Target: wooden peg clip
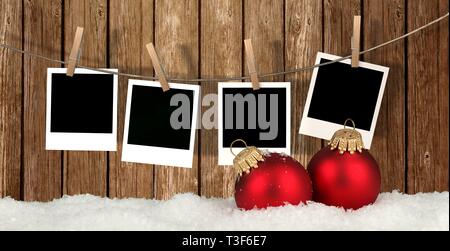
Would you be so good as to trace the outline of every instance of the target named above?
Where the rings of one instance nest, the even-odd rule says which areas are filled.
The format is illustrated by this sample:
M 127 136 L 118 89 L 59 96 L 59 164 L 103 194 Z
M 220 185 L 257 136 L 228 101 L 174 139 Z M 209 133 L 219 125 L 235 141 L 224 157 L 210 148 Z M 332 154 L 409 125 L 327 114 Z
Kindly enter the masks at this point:
M 80 54 L 80 49 L 83 37 L 84 29 L 83 27 L 77 27 L 74 39 L 73 47 L 69 56 L 69 61 L 67 69 L 66 75 L 72 77 L 74 74 L 76 66 L 79 60 Z
M 246 55 L 247 66 L 249 71 L 253 88 L 253 90 L 259 90 L 260 88 L 260 84 L 256 68 L 256 64 L 255 63 L 256 61 L 254 56 L 253 49 L 251 41 L 251 39 L 248 39 L 244 40 Z
M 164 92 L 168 91 L 170 88 L 167 79 L 165 75 L 164 70 L 160 62 L 159 58 L 157 54 L 154 46 L 153 43 L 150 43 L 146 45 L 147 49 L 152 61 L 152 64 L 155 70 L 155 72 L 158 78 L 162 88 Z
M 353 29 L 353 33 L 351 43 L 352 56 L 351 63 L 352 68 L 356 68 L 359 67 L 360 49 L 360 40 L 361 20 L 361 16 L 354 16 Z

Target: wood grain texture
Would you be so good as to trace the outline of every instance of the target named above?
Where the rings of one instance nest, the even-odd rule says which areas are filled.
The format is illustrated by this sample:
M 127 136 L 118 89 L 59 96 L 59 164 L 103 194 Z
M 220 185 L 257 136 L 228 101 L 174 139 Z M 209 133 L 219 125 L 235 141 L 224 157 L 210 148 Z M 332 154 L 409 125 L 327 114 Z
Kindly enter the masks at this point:
M 24 170 L 24 200 L 29 201 L 48 201 L 61 196 L 61 151 L 45 151 L 46 123 L 46 89 L 47 67 L 62 67 L 58 64 L 46 62 L 29 56 L 24 56 L 24 161 L 23 166 Z M 24 49 L 36 53 L 44 55 L 48 57 L 59 59 L 61 58 L 62 40 L 61 32 L 62 18 L 62 2 L 59 0 L 32 0 L 30 1 L 24 1 Z
M 232 0 L 216 1 L 202 0 L 201 6 L 201 78 L 215 78 L 237 76 L 242 73 L 242 52 L 243 40 L 242 35 L 243 5 L 240 0 Z M 235 172 L 232 166 L 218 166 L 218 144 L 217 123 L 215 128 L 203 128 L 201 132 L 200 158 L 201 170 L 201 195 L 209 197 L 223 197 L 227 198 L 233 196 L 235 181 Z M 217 83 L 202 83 L 202 97 L 209 94 L 217 94 Z M 205 115 L 205 119 L 209 122 L 210 114 L 206 111 L 210 109 L 213 104 L 206 99 L 202 110 Z M 218 118 L 212 118 L 217 122 Z
M 195 0 L 156 0 L 155 7 L 155 46 L 163 66 L 169 77 L 176 78 L 196 78 L 199 74 L 199 1 Z M 198 193 L 198 188 L 199 184 L 198 179 L 198 137 L 196 137 L 194 159 L 192 169 L 159 166 L 155 166 L 155 198 L 160 199 L 167 199 L 178 193 L 183 193 L 187 192 Z
M 314 0 L 303 0 L 299 1 L 293 0 L 287 0 L 285 8 L 285 41 L 286 47 L 285 56 L 287 69 L 306 67 L 315 63 L 315 59 L 317 52 L 322 50 L 322 6 L 322 2 Z M 306 167 L 308 163 L 314 154 L 322 148 L 321 140 L 299 134 L 300 123 L 302 118 L 307 95 L 309 88 L 312 72 L 309 71 L 286 75 L 286 81 L 292 82 L 291 97 L 291 142 L 292 156 Z
M 109 32 L 110 36 L 110 63 L 112 68 L 118 68 L 120 72 L 129 72 L 136 74 L 151 75 L 153 71 L 151 67 L 151 60 L 145 49 L 145 44 L 153 41 L 153 1 L 141 0 L 126 1 L 118 0 L 112 0 L 110 3 L 110 28 Z M 128 83 L 128 78 L 124 77 L 119 77 L 118 120 L 118 147 L 117 152 L 109 152 L 109 196 L 122 198 L 127 197 L 136 197 L 153 198 L 153 166 L 133 163 L 122 162 L 121 157 L 127 93 Z
M 448 119 L 449 113 L 448 95 L 449 91 L 449 68 L 448 19 L 439 25 L 435 25 L 419 34 L 412 36 L 408 41 L 408 72 L 407 105 L 408 119 L 407 123 L 408 133 L 408 143 L 407 147 L 408 159 L 408 192 L 410 193 L 448 190 L 449 144 L 449 123 Z M 408 30 L 414 29 L 448 12 L 448 1 L 442 0 L 413 0 L 408 2 L 408 17 L 407 24 Z
M 68 60 L 68 56 L 72 47 L 75 31 L 77 26 L 85 27 L 85 31 L 82 44 L 80 64 L 96 67 L 103 68 L 107 67 L 107 0 L 65 0 L 64 42 L 65 60 Z M 94 195 L 107 196 L 107 154 L 104 152 L 86 152 L 64 151 L 63 186 L 63 192 L 68 195 L 89 193 Z
M 360 0 L 324 0 L 324 42 L 324 52 L 342 56 L 346 56 L 351 54 L 351 38 L 353 31 L 353 16 L 357 15 L 361 15 L 361 4 Z
M 20 199 L 21 188 L 20 173 L 21 162 L 22 128 L 22 69 L 23 63 L 22 56 L 2 48 L 0 51 L 0 198 L 7 196 L 11 197 L 15 199 Z M 22 48 L 22 4 L 20 1 L 8 0 L 0 2 L 0 43 L 4 43 L 17 48 Z
M 382 184 L 382 191 L 389 192 L 395 190 L 405 191 L 404 175 L 406 170 L 405 152 L 405 135 L 406 131 L 405 120 L 405 65 L 404 41 L 397 43 L 371 53 L 364 55 L 363 60 L 372 63 L 390 67 L 389 75 L 385 90 L 382 104 L 377 123 L 372 145 L 370 152 L 377 161 L 381 170 Z M 364 18 L 363 27 L 364 27 L 363 48 L 366 49 L 375 46 L 393 38 L 401 36 L 405 33 L 405 17 L 404 0 L 389 0 L 375 1 L 365 0 L 363 14 Z
M 439 107 L 438 123 L 440 131 L 436 135 L 437 138 L 441 137 L 440 145 L 439 149 L 437 166 L 435 174 L 435 190 L 440 191 L 449 191 L 449 141 L 450 137 L 448 127 L 449 129 L 449 82 L 450 78 L 449 73 L 449 18 L 444 22 L 438 25 L 439 34 L 438 61 L 439 67 L 438 71 L 439 87 L 438 105 Z M 441 1 L 438 2 L 439 8 L 439 16 L 449 12 L 449 1 Z M 422 192 L 418 188 L 415 192 Z
M 245 0 L 244 3 L 244 39 L 252 39 L 253 46 L 258 74 L 268 73 L 282 71 L 284 70 L 284 10 L 283 12 L 284 6 L 283 1 L 271 0 L 263 0 L 259 1 Z M 278 81 L 283 81 L 285 76 L 276 76 L 260 80 L 265 82 Z M 243 74 L 247 76 L 249 75 L 247 67 L 244 67 L 244 71 Z M 245 61 L 245 54 L 244 56 L 244 63 Z

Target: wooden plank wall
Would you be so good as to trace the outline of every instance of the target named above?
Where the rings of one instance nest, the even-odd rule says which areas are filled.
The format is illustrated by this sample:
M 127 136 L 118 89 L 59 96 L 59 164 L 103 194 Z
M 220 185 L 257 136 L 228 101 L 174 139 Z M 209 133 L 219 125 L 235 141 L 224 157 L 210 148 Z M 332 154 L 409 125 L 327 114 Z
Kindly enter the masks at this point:
M 23 122 L 22 117 L 23 111 L 22 107 L 23 85 L 22 77 L 23 61 L 23 57 L 19 54 L 15 54 L 0 48 L 0 150 L 0 196 L 10 196 L 14 198 L 20 198 L 21 177 L 21 141 L 23 136 L 22 132 Z M 0 1 L 0 42 L 9 44 L 18 48 L 23 48 L 23 32 L 22 3 L 14 0 Z
M 24 114 L 23 119 L 23 125 L 22 146 L 23 150 L 21 167 L 23 171 L 22 186 L 15 189 L 22 188 L 23 200 L 34 200 L 45 201 L 62 196 L 62 158 L 63 156 L 61 151 L 45 151 L 45 144 L 46 79 L 46 72 L 48 67 L 61 67 L 58 63 L 45 62 L 29 56 L 24 56 L 23 79 L 24 92 L 23 105 Z M 37 1 L 24 1 L 23 5 L 24 25 L 23 34 L 24 38 L 23 42 L 23 46 L 25 50 L 45 55 L 52 58 L 57 58 L 61 59 L 62 53 L 63 33 L 63 5 L 61 1 L 35 0 Z
M 169 76 L 178 78 L 223 77 L 247 74 L 243 49 L 243 39 L 252 38 L 259 72 L 265 73 L 311 65 L 318 51 L 342 55 L 349 55 L 353 15 L 360 14 L 363 19 L 361 46 L 367 48 L 396 37 L 424 24 L 448 12 L 448 0 L 219 0 L 5 0 L 0 2 L 0 42 L 60 60 L 67 60 L 76 26 L 85 26 L 85 35 L 82 50 L 82 63 L 93 67 L 116 68 L 124 72 L 149 75 L 153 74 L 151 63 L 143 45 L 149 42 L 154 43 Z M 217 130 L 204 128 L 197 133 L 194 169 L 189 169 L 125 163 L 120 161 L 120 154 L 128 78 L 119 77 L 119 152 L 79 152 L 45 151 L 45 120 L 46 68 L 61 66 L 0 48 L 0 197 L 8 196 L 29 201 L 46 201 L 63 196 L 83 193 L 120 198 L 137 197 L 167 199 L 178 193 L 190 192 L 210 197 L 232 197 L 234 186 L 234 176 L 231 167 L 217 167 Z M 406 40 L 363 56 L 363 60 L 387 66 L 391 69 L 371 152 L 379 162 L 382 173 L 382 191 L 398 190 L 410 193 L 448 190 L 449 144 L 449 91 L 448 20 Z M 292 155 L 304 165 L 326 142 L 297 134 L 308 88 L 311 72 L 302 72 L 284 76 L 271 78 L 264 81 L 288 81 L 292 83 Z M 217 83 L 202 83 L 202 96 L 217 93 Z M 213 103 L 205 98 L 201 111 L 206 112 Z
M 407 152 L 408 160 L 407 167 L 408 173 L 407 185 L 409 193 L 448 189 L 449 143 L 449 74 L 449 29 L 447 21 L 409 39 L 407 47 L 407 90 L 406 94 L 407 104 Z M 418 0 L 408 2 L 407 9 L 408 13 L 407 30 L 411 30 L 430 16 L 443 14 L 449 11 L 449 1 L 438 1 Z M 428 48 L 426 51 L 418 48 Z
M 110 27 L 116 27 L 113 29 L 109 29 L 109 57 L 110 67 L 119 69 L 119 71 L 128 72 L 135 74 L 151 75 L 152 71 L 151 61 L 146 53 L 145 44 L 154 40 L 153 9 L 153 1 L 143 0 L 124 1 L 122 0 L 110 0 L 109 15 Z M 149 198 L 153 197 L 153 178 L 154 170 L 152 165 L 146 165 L 123 162 L 121 162 L 121 148 L 123 137 L 123 132 L 127 91 L 127 84 L 119 84 L 118 130 L 118 152 L 109 152 L 109 196 L 121 198 L 126 197 L 140 197 Z M 127 83 L 128 79 L 120 76 L 119 83 Z

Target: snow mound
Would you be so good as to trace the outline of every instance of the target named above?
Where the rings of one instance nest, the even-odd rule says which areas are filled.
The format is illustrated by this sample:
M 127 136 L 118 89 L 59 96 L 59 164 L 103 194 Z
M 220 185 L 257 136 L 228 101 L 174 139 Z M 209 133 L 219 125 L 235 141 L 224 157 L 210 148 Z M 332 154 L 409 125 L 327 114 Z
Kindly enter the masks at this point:
M 0 230 L 444 230 L 449 231 L 449 192 L 407 195 L 396 192 L 381 194 L 375 204 L 363 208 L 356 211 L 349 211 L 312 202 L 307 205 L 293 206 L 289 205 L 284 207 L 264 210 L 242 211 L 237 209 L 233 199 L 209 199 L 190 194 L 177 195 L 172 200 L 162 201 L 139 199 L 109 199 L 86 195 L 75 196 L 71 197 L 67 196 L 49 203 L 29 202 L 19 202 L 9 198 L 0 199 Z

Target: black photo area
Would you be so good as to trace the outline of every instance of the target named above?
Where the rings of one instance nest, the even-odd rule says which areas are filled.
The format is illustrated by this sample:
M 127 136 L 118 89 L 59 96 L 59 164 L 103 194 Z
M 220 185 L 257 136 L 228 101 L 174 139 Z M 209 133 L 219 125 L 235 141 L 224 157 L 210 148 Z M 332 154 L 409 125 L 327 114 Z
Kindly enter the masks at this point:
M 52 74 L 51 91 L 51 108 L 50 131 L 57 133 L 113 133 L 113 100 L 114 82 L 113 75 L 107 74 L 76 74 L 72 77 L 69 77 L 64 74 Z
M 190 104 L 189 125 L 192 125 L 194 94 L 194 90 L 171 89 L 164 93 L 160 87 L 154 87 L 134 85 L 132 93 L 128 135 L 128 144 L 145 146 L 158 147 L 177 149 L 189 150 L 191 137 L 191 131 L 196 129 L 174 129 L 171 124 L 170 120 L 172 113 L 180 107 L 181 103 L 171 107 L 170 102 L 173 96 L 177 94 L 183 94 L 187 96 Z M 176 117 L 177 121 L 182 118 Z
M 383 72 L 360 67 L 351 69 L 351 65 L 342 63 L 330 64 L 319 68 L 311 101 L 308 113 L 308 117 L 338 124 L 343 124 L 347 118 L 351 118 L 355 123 L 357 128 L 369 131 L 371 126 L 383 78 Z M 332 60 L 322 59 L 320 63 L 325 63 Z
M 286 92 L 286 88 L 262 88 L 256 91 L 251 88 L 223 88 L 223 96 L 221 97 L 223 101 L 222 113 L 223 143 L 222 147 L 226 148 L 230 146 L 233 141 L 237 139 L 243 139 L 250 146 L 254 146 L 264 148 L 286 148 Z M 225 113 L 226 107 L 226 100 L 224 96 L 228 94 L 240 94 L 245 97 L 248 94 L 254 94 L 256 98 L 256 125 L 257 129 L 248 129 L 248 119 L 249 107 L 246 101 L 244 104 L 244 116 L 245 120 L 244 125 L 244 129 L 226 129 L 226 117 Z M 273 140 L 260 140 L 260 132 L 269 132 L 271 128 L 265 129 L 260 129 L 258 122 L 258 109 L 259 105 L 258 96 L 260 94 L 266 94 L 266 119 L 270 121 L 270 106 L 274 106 L 278 108 L 278 130 L 277 137 Z M 278 95 L 278 104 L 271 104 L 270 99 L 270 94 L 274 94 Z M 233 128 L 236 128 L 236 104 L 233 105 L 234 124 Z

